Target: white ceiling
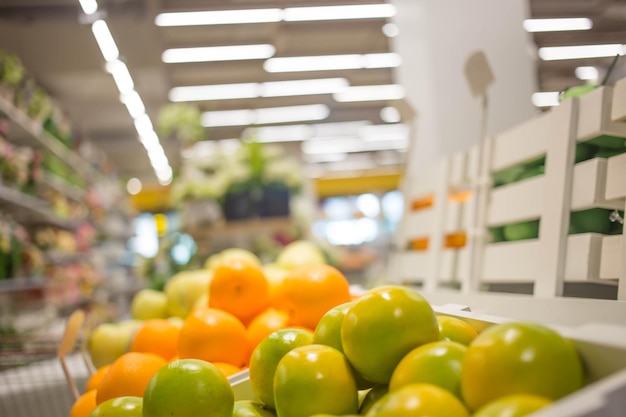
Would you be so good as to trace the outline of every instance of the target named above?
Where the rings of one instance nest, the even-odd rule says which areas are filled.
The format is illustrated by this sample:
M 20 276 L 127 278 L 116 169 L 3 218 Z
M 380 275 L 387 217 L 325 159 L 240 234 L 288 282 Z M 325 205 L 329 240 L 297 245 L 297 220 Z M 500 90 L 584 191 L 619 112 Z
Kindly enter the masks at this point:
M 167 103 L 167 92 L 174 86 L 336 77 L 346 77 L 352 85 L 387 84 L 395 82 L 393 69 L 370 69 L 272 74 L 263 70 L 262 60 L 181 64 L 163 64 L 160 58 L 165 49 L 173 47 L 272 43 L 276 48 L 276 56 L 328 55 L 350 53 L 390 52 L 390 41 L 381 30 L 387 19 L 366 19 L 350 21 L 304 22 L 159 28 L 154 23 L 154 16 L 163 11 L 236 9 L 365 3 L 381 3 L 379 0 L 99 0 L 100 9 L 105 12 L 108 24 L 151 118 L 155 123 L 160 108 Z M 17 52 L 31 72 L 68 113 L 79 133 L 105 151 L 125 175 L 138 177 L 145 182 L 157 182 L 145 152 L 138 141 L 132 121 L 123 105 L 111 76 L 104 71 L 103 61 L 89 26 L 82 22 L 78 0 L 0 0 L 0 47 Z M 583 16 L 594 18 L 594 29 L 583 32 L 535 34 L 537 46 L 626 42 L 626 0 L 530 0 L 532 17 L 565 17 Z M 330 94 L 310 96 L 225 100 L 196 103 L 204 110 L 245 109 L 319 103 L 327 104 L 332 112 L 326 122 L 367 120 L 375 124 L 381 124 L 380 110 L 390 103 L 382 101 L 354 103 L 337 103 Z M 538 62 L 539 90 L 553 91 L 581 83 L 574 76 L 574 67 L 581 65 L 597 65 L 602 69 L 609 65 L 610 59 Z M 243 127 L 227 127 L 207 130 L 207 139 L 240 137 Z M 166 153 L 174 168 L 180 164 L 179 143 L 162 138 Z M 291 150 L 297 150 L 297 144 L 290 144 Z

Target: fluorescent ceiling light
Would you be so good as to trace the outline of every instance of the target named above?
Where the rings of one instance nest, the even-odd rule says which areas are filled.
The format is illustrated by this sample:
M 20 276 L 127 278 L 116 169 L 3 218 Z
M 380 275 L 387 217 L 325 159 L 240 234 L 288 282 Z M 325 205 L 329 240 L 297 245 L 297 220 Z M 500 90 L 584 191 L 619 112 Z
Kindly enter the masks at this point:
M 269 9 L 233 10 L 209 11 L 187 12 L 179 12 L 163 13 L 156 16 L 155 23 L 158 26 L 184 26 L 207 25 L 239 24 L 252 23 L 258 23 L 279 22 L 282 18 L 282 10 L 277 8 Z
M 267 23 L 285 21 L 343 20 L 348 19 L 381 18 L 393 17 L 396 13 L 396 7 L 390 4 L 369 4 L 365 5 L 332 6 L 316 7 L 301 7 L 281 9 L 276 8 L 262 9 L 230 10 L 185 12 L 170 12 L 157 15 L 155 21 L 156 26 L 184 26 L 207 25 L 243 24 L 252 23 Z
M 311 163 L 317 163 L 338 162 L 343 161 L 347 159 L 347 153 L 335 153 L 333 154 L 324 154 L 306 155 L 304 158 L 306 162 Z
M 83 11 L 86 15 L 90 15 L 94 13 L 98 10 L 98 5 L 96 1 L 97 0 L 79 0 L 80 5 Z
M 387 18 L 396 15 L 396 7 L 390 4 L 366 4 L 362 5 L 324 6 L 284 8 L 284 21 L 308 21 L 331 20 L 356 19 L 373 18 Z
M 253 134 L 257 141 L 265 143 L 278 142 L 285 142 L 302 141 L 307 139 L 313 135 L 313 129 L 310 125 L 298 124 L 300 125 L 271 126 L 255 128 L 249 128 L 244 131 L 244 135 L 245 137 L 247 132 Z
M 281 57 L 268 59 L 264 64 L 264 69 L 269 72 L 273 73 L 282 72 L 295 72 L 312 71 L 335 70 L 373 68 L 387 68 L 398 67 L 402 61 L 398 53 L 379 53 L 375 54 L 355 54 L 293 57 Z
M 597 80 L 599 76 L 599 73 L 597 68 L 593 66 L 580 66 L 575 69 L 575 74 L 578 79 L 583 80 Z
M 109 62 L 117 60 L 119 56 L 119 51 L 106 22 L 103 20 L 96 20 L 92 25 L 92 31 L 103 56 L 105 61 Z
M 264 59 L 272 57 L 275 52 L 274 46 L 267 44 L 259 44 L 257 45 L 243 45 L 204 47 L 177 48 L 165 50 L 162 55 L 162 61 L 167 63 L 204 62 L 245 60 Z
M 370 124 L 370 121 L 355 121 L 351 122 L 339 122 L 291 125 L 283 126 L 273 126 L 249 128 L 244 131 L 244 137 L 248 130 L 252 128 L 256 139 L 261 142 L 283 142 L 302 141 L 314 138 L 333 137 L 356 137 L 359 133 L 359 129 Z
M 157 135 L 154 131 L 150 131 L 148 132 L 143 132 L 139 136 L 139 140 L 146 150 L 150 149 L 150 148 L 161 144 Z
M 384 35 L 391 38 L 399 35 L 399 29 L 397 25 L 393 23 L 388 23 L 384 25 L 383 24 L 382 31 Z
M 396 108 L 391 106 L 388 106 L 383 108 L 380 112 L 380 116 L 383 121 L 387 123 L 396 123 L 400 121 L 401 119 L 400 113 Z
M 114 60 L 116 61 L 107 62 L 105 66 L 106 70 L 112 75 L 117 87 L 119 91 L 122 95 L 130 93 L 134 88 L 134 83 L 131 76 L 125 63 L 119 60 Z
M 380 100 L 394 100 L 403 98 L 405 95 L 405 91 L 402 86 L 395 84 L 389 85 L 353 86 L 333 95 L 334 99 L 339 102 L 371 101 Z
M 625 45 L 619 44 L 605 44 L 601 45 L 587 45 L 573 46 L 551 47 L 544 47 L 539 49 L 538 53 L 540 58 L 545 61 L 554 60 L 579 59 L 605 57 L 610 57 L 618 55 L 623 55 L 626 51 Z
M 240 83 L 238 84 L 229 84 L 211 85 L 191 86 L 175 87 L 170 90 L 169 95 L 169 99 L 174 102 L 213 100 L 229 99 L 252 98 L 258 97 L 259 83 Z
M 343 78 L 328 78 L 324 79 L 315 79 L 287 81 L 280 81 L 261 83 L 260 97 L 276 97 L 306 95 L 331 94 L 343 90 L 349 86 L 347 79 Z
M 140 137 L 150 135 L 151 132 L 155 132 L 151 120 L 147 114 L 144 113 L 138 117 L 134 119 L 134 125 L 137 132 Z
M 239 110 L 223 111 L 205 112 L 202 116 L 202 125 L 206 127 L 231 126 L 242 126 L 256 124 L 261 124 L 284 123 L 297 121 L 314 120 L 321 120 L 327 118 L 330 112 L 328 106 L 319 104 L 309 105 L 269 108 L 265 108 L 252 110 Z
M 593 23 L 591 19 L 587 18 L 550 18 L 546 19 L 528 19 L 524 20 L 523 25 L 524 29 L 528 32 L 541 32 L 564 31 L 571 31 L 588 30 L 593 27 Z
M 347 138 L 343 137 L 339 138 L 312 139 L 306 141 L 301 144 L 301 149 L 303 153 L 309 155 L 320 154 L 349 153 L 385 150 L 404 149 L 408 146 L 408 140 L 378 141 L 365 141 L 359 138 Z
M 360 130 L 360 136 L 363 140 L 371 142 L 374 141 L 387 141 L 408 140 L 408 136 L 409 130 L 407 125 L 403 124 L 386 124 L 382 125 L 375 125 L 363 126 Z
M 141 98 L 137 92 L 134 90 L 129 93 L 122 95 L 120 99 L 126 106 L 129 113 L 133 119 L 138 118 L 145 113 L 145 107 L 143 102 Z
M 551 107 L 559 105 L 559 92 L 536 92 L 532 94 L 531 100 L 533 104 L 537 107 Z

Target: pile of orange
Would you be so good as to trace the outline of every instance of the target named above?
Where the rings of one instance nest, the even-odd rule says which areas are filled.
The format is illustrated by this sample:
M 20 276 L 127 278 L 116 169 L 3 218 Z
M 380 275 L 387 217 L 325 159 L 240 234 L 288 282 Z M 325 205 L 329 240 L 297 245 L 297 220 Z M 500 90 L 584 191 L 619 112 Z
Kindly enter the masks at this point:
M 177 359 L 200 359 L 212 363 L 227 377 L 248 367 L 251 354 L 255 347 L 272 332 L 289 327 L 306 329 L 312 332 L 321 318 L 330 308 L 351 300 L 348 281 L 340 271 L 326 264 L 318 264 L 303 266 L 290 271 L 278 284 L 270 284 L 261 265 L 248 259 L 235 257 L 231 259 L 225 259 L 215 268 L 209 286 L 209 300 L 206 306 L 198 306 L 180 323 L 166 319 L 151 319 L 144 322 L 134 335 L 128 351 L 113 362 L 98 369 L 89 380 L 86 393 L 76 403 L 70 417 L 83 417 L 98 404 L 115 397 L 128 396 L 142 397 L 145 389 L 152 376 L 161 368 Z

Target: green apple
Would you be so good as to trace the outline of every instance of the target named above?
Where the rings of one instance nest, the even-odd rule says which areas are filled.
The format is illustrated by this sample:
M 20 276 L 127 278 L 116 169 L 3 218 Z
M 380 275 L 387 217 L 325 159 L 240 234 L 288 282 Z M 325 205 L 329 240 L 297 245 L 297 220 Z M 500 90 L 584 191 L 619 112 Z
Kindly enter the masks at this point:
M 166 318 L 168 315 L 167 302 L 167 298 L 164 292 L 148 288 L 138 291 L 133 298 L 131 304 L 131 317 L 138 320 L 145 320 L 157 318 Z
M 321 264 L 326 263 L 324 255 L 319 247 L 311 241 L 299 240 L 289 244 L 281 251 L 276 260 L 276 264 L 280 267 L 288 270 L 292 270 L 302 266 L 313 264 Z
M 253 253 L 251 251 L 239 248 L 228 248 L 217 254 L 212 255 L 205 261 L 204 268 L 208 270 L 213 271 L 220 264 L 226 260 L 231 259 L 240 259 L 251 262 L 255 264 L 260 265 L 261 263 L 258 257 Z
M 504 229 L 501 225 L 500 227 L 495 227 L 489 228 L 489 232 L 491 237 L 491 239 L 490 243 L 496 243 L 501 242 L 506 240 L 504 236 Z
M 594 157 L 599 158 L 609 158 L 623 153 L 626 152 L 626 147 L 625 147 L 621 149 L 600 149 L 595 153 Z
M 89 417 L 142 417 L 143 405 L 143 401 L 142 397 L 127 396 L 123 397 L 119 397 L 108 400 L 98 405 L 89 415 Z
M 97 326 L 91 333 L 88 342 L 88 350 L 93 364 L 97 368 L 111 363 L 120 356 L 128 351 L 134 335 L 142 321 L 128 320 L 120 323 L 104 323 Z
M 522 222 L 511 224 L 504 226 L 503 232 L 504 236 L 507 241 L 512 241 L 530 239 L 536 239 L 539 234 L 539 230 L 540 220 L 535 220 L 533 221 Z
M 587 143 L 601 148 L 605 148 L 619 150 L 625 151 L 626 139 L 610 135 L 601 135 L 591 139 L 586 142 Z
M 598 148 L 592 144 L 586 143 L 579 143 L 576 145 L 575 156 L 575 163 L 583 162 L 597 156 Z
M 570 234 L 581 233 L 594 233 L 609 234 L 611 227 L 611 222 L 609 218 L 611 211 L 610 209 L 596 208 L 580 211 L 572 212 L 570 216 Z
M 167 307 L 170 316 L 185 318 L 196 305 L 199 298 L 208 293 L 209 289 L 209 285 L 212 278 L 212 272 L 204 269 L 193 271 L 187 271 L 179 273 L 172 277 L 166 284 L 164 289 L 167 299 Z
M 494 187 L 497 187 L 509 184 L 515 182 L 518 178 L 524 171 L 524 167 L 521 165 L 518 165 L 499 171 L 493 174 L 493 181 Z

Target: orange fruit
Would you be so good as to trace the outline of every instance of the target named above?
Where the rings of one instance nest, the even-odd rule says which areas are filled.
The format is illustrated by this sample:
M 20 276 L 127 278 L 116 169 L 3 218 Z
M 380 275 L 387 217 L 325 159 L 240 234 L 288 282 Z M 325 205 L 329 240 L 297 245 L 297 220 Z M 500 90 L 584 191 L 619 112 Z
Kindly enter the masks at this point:
M 68 417 L 88 417 L 92 410 L 96 408 L 96 390 L 92 389 L 93 390 L 89 390 L 79 397 L 73 404 Z
M 181 329 L 178 341 L 178 353 L 180 358 L 195 358 L 210 362 L 225 362 L 240 367 L 245 365 L 249 359 L 250 351 L 245 327 L 237 317 L 223 310 L 205 307 L 200 307 L 193 310 L 185 320 Z
M 271 408 L 275 408 L 274 395 L 274 379 L 276 368 L 279 362 L 286 353 L 297 347 L 311 344 L 313 339 L 313 335 L 310 330 L 288 328 L 273 332 L 256 347 L 251 355 L 249 371 L 250 384 L 257 398 L 263 403 Z
M 395 391 L 388 393 L 375 403 L 369 410 L 365 416 L 368 417 L 469 417 L 469 413 L 461 401 L 448 391 L 435 385 L 418 383 L 420 384 L 409 384 Z
M 461 398 L 460 390 L 462 365 L 463 359 L 467 350 L 466 346 L 459 343 L 447 341 L 438 341 L 423 345 L 411 351 L 403 357 L 394 370 L 389 383 L 389 390 L 393 391 L 412 383 L 427 383 L 436 385 L 447 390 L 459 398 Z
M 238 318 L 245 323 L 249 322 L 252 318 L 267 308 L 269 304 L 269 284 L 261 266 L 244 259 L 233 258 L 225 260 L 218 265 L 214 272 L 213 277 L 209 285 L 209 307 L 225 310 Z
M 474 328 L 464 321 L 458 318 L 442 315 L 438 315 L 437 318 L 441 340 L 453 341 L 465 345 L 469 345 L 473 339 L 477 336 L 477 332 Z
M 286 312 L 271 308 L 268 309 L 256 316 L 249 324 L 247 330 L 247 334 L 251 349 L 253 349 L 266 337 L 274 331 L 287 327 L 289 319 L 289 317 Z
M 480 333 L 468 347 L 463 361 L 461 377 L 461 391 L 465 402 L 471 410 L 476 410 L 490 402 L 504 396 L 518 394 L 533 394 L 553 400 L 563 397 L 583 387 L 585 375 L 581 359 L 573 343 L 548 327 L 536 323 L 518 322 L 508 322 L 494 325 Z
M 280 360 L 276 368 L 274 379 L 274 398 L 277 415 L 283 417 L 290 417 L 309 416 L 321 413 L 339 415 L 357 414 L 359 406 L 358 401 L 358 390 L 349 363 L 341 352 L 329 346 L 313 344 L 295 348 L 284 355 Z
M 513 417 L 523 417 L 550 405 L 552 401 L 546 398 L 530 394 L 518 394 L 516 395 L 504 396 L 488 403 L 473 414 L 474 417 L 498 417 L 502 416 Z
M 182 359 L 171 363 L 157 371 L 145 390 L 143 409 L 143 417 L 164 417 L 179 416 L 192 417 L 196 416 L 211 417 L 232 417 L 234 405 L 234 392 L 228 380 L 217 367 L 208 362 L 196 359 Z
M 219 369 L 224 375 L 224 376 L 228 377 L 237 373 L 241 371 L 241 368 L 238 367 L 229 363 L 221 362 L 213 362 L 213 365 Z
M 345 355 L 358 373 L 368 381 L 381 384 L 388 384 L 395 367 L 407 353 L 423 344 L 439 340 L 439 331 L 435 314 L 429 302 L 414 290 L 402 286 L 389 285 L 371 289 L 350 305 L 341 324 L 341 341 Z
M 278 289 L 276 307 L 287 312 L 290 318 L 289 324 L 301 326 L 314 330 L 319 321 L 328 310 L 340 304 L 351 301 L 348 281 L 340 271 L 330 265 L 322 264 L 305 265 L 292 271 L 283 279 Z
M 131 352 L 137 352 L 154 353 L 168 360 L 176 355 L 177 343 L 178 337 L 181 329 L 174 323 L 165 319 L 151 319 L 144 322 L 143 326 L 137 332 L 132 342 L 130 349 Z
M 166 365 L 167 361 L 160 356 L 150 353 L 129 352 L 121 356 L 112 363 L 110 369 L 104 377 L 97 390 L 96 403 L 100 404 L 110 399 L 119 397 L 128 396 L 142 397 L 145 389 L 148 383 L 157 370 Z
M 109 365 L 105 365 L 97 369 L 89 378 L 86 384 L 86 391 L 89 391 L 97 389 L 110 367 L 110 363 Z

